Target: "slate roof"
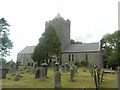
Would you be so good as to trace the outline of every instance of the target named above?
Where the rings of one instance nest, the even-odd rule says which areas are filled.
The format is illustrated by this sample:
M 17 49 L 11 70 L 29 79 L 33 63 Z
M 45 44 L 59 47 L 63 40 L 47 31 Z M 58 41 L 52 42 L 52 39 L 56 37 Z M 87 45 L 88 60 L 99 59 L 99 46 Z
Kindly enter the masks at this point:
M 91 43 L 77 44 L 72 44 L 65 48 L 62 52 L 63 53 L 71 53 L 74 52 L 72 53 L 77 52 L 96 52 L 100 51 L 100 43 L 98 42 L 96 43 Z M 26 47 L 21 51 L 17 54 L 24 54 L 33 53 L 36 46 L 28 46 Z
M 36 46 L 28 46 L 26 47 L 21 51 L 17 54 L 24 54 L 33 53 Z
M 72 44 L 68 46 L 64 49 L 65 50 L 61 52 L 63 53 L 74 52 L 96 52 L 100 51 L 100 43 L 98 42 L 96 43 L 91 43 L 77 44 Z

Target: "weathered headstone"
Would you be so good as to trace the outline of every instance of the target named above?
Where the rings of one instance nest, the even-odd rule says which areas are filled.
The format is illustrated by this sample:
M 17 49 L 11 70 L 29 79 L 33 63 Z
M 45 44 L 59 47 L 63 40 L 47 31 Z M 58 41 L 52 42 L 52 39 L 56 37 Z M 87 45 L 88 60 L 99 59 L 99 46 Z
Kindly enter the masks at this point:
M 72 68 L 70 72 L 70 80 L 71 82 L 74 81 L 74 69 Z
M 47 63 L 44 63 L 44 65 L 46 73 L 46 77 L 47 77 L 48 65 Z
M 62 73 L 66 72 L 65 71 L 65 66 L 66 65 L 62 64 Z
M 117 75 L 117 79 L 116 77 L 117 81 L 117 86 L 118 90 L 120 90 L 120 65 L 118 68 Z
M 55 63 L 54 72 L 59 71 L 59 63 Z
M 75 65 L 74 68 L 74 73 L 76 76 L 78 72 L 77 69 L 77 65 Z
M 68 64 L 66 62 L 65 65 L 65 72 L 69 71 L 67 69 Z
M 35 73 L 35 78 L 39 78 L 40 74 L 40 69 L 38 68 Z
M 72 70 L 73 68 L 74 77 L 76 75 L 75 72 L 75 67 L 76 66 L 72 65 Z
M 8 70 L 7 68 L 0 67 L 0 79 L 5 79 L 6 75 L 6 74 Z
M 12 64 L 11 67 L 11 71 L 14 72 L 18 69 L 16 69 L 16 64 Z
M 55 76 L 54 87 L 56 88 L 60 88 L 61 86 L 61 73 L 58 71 L 55 72 Z
M 40 80 L 45 80 L 47 76 L 46 71 L 46 67 L 44 66 L 46 66 L 44 62 L 42 65 L 41 63 L 40 74 Z

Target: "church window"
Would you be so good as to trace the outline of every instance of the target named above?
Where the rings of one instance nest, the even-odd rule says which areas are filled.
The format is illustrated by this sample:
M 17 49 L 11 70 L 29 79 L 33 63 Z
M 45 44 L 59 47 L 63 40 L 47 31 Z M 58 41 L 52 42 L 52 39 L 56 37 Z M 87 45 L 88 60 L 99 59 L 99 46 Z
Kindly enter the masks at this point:
M 71 61 L 71 58 L 69 53 L 69 61 Z
M 31 66 L 33 66 L 33 63 L 31 63 Z
M 30 66 L 30 63 L 28 63 L 28 66 Z
M 72 61 L 74 61 L 74 55 L 72 53 Z

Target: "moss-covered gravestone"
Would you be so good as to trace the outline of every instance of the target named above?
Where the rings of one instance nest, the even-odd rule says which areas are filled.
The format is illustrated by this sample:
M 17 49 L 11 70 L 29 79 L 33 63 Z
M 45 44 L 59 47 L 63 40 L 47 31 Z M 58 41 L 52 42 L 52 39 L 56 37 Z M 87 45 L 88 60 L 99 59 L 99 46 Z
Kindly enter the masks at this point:
M 46 71 L 46 64 L 44 62 L 42 65 L 41 63 L 40 74 L 40 80 L 45 80 L 47 76 Z
M 62 73 L 66 72 L 65 71 L 65 66 L 66 65 L 62 64 Z
M 60 88 L 61 86 L 61 73 L 58 71 L 55 72 L 55 76 L 54 87 L 56 88 Z
M 74 69 L 72 68 L 70 72 L 70 81 L 73 82 L 74 80 Z
M 6 74 L 8 71 L 8 69 L 4 67 L 0 67 L 0 79 L 5 79 L 6 75 Z

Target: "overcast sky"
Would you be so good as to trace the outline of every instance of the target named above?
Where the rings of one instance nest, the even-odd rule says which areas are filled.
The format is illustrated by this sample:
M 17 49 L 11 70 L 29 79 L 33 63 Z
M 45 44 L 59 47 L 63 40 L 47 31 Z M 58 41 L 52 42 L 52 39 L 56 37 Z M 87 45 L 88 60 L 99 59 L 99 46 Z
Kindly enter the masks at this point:
M 103 35 L 105 35 L 107 33 L 112 33 L 117 30 L 118 30 L 118 1 L 120 0 L 0 0 L 0 18 L 4 17 L 11 26 L 10 27 L 10 36 L 9 36 L 12 41 L 14 46 L 12 50 L 11 51 L 11 56 L 7 57 L 7 59 L 8 61 L 12 59 L 15 61 L 16 61 L 18 53 L 27 46 L 37 45 L 38 43 L 38 39 L 42 36 L 40 35 L 44 32 L 45 26 L 45 22 L 51 20 L 59 13 L 65 20 L 68 19 L 71 21 L 71 31 L 70 36 L 71 34 L 71 39 L 73 39 L 77 41 L 80 41 L 88 43 L 93 42 L 99 42 Z

